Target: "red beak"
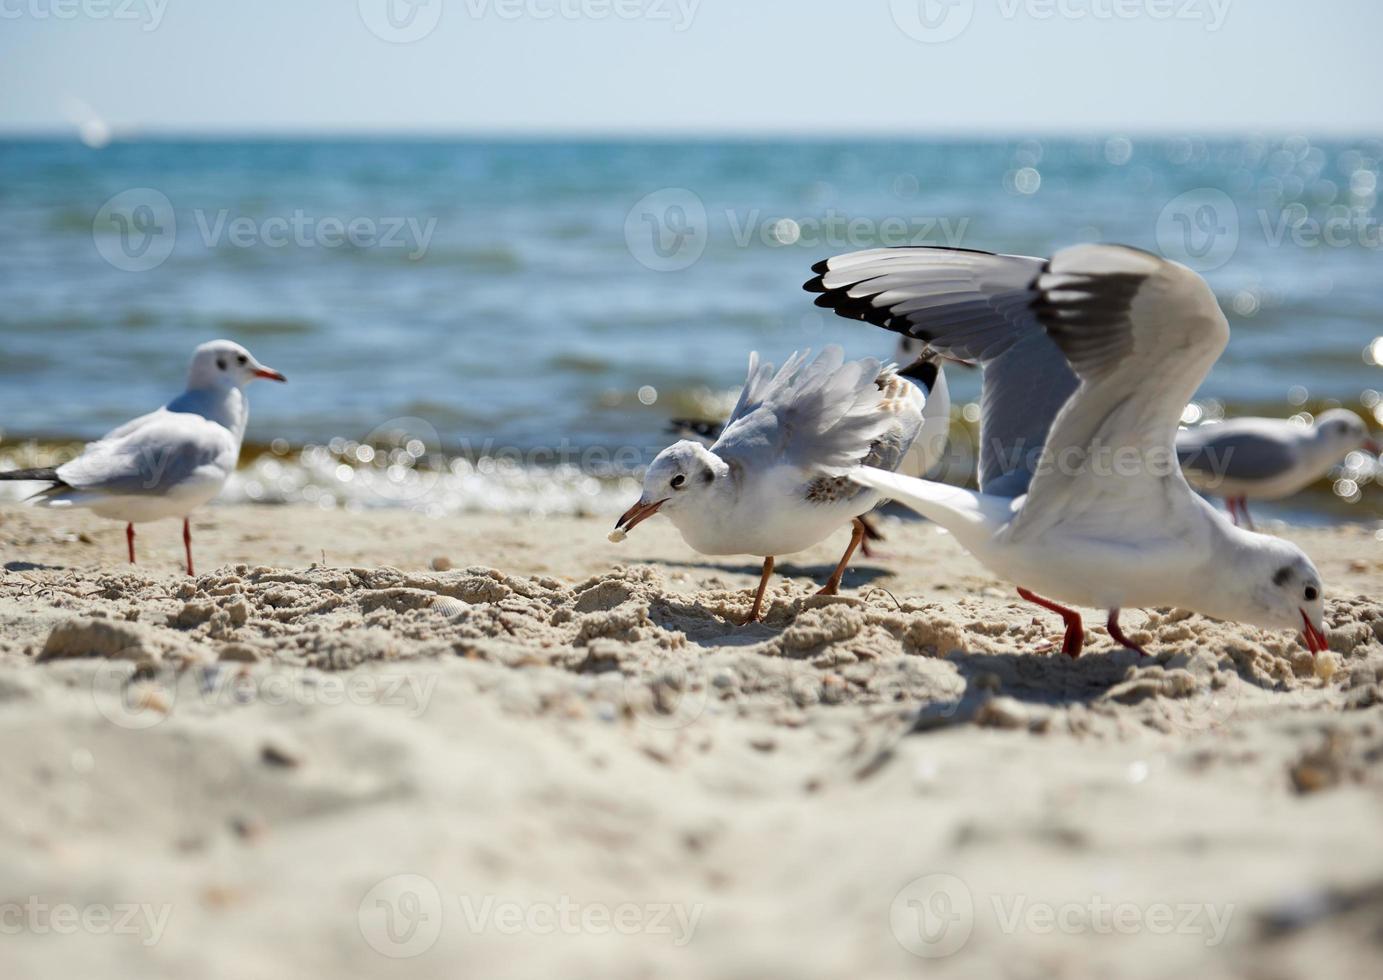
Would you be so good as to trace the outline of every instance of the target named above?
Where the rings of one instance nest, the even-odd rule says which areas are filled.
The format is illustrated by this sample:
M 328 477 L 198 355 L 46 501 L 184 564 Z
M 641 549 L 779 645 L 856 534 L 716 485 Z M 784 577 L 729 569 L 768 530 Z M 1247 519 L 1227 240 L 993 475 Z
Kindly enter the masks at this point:
M 253 373 L 254 377 L 281 382 L 286 382 L 287 380 L 285 376 L 279 372 L 268 368 L 257 368 Z
M 1383 455 L 1383 444 L 1372 438 L 1365 441 L 1363 448 L 1369 453 L 1376 456 Z
M 1306 612 L 1302 609 L 1301 613 L 1304 625 L 1303 636 L 1309 651 L 1314 655 L 1328 650 L 1328 641 L 1325 633 L 1315 627 Z
M 666 501 L 666 498 L 652 503 L 637 503 L 628 510 L 620 517 L 615 526 L 617 530 L 630 531 L 636 526 L 654 515 Z

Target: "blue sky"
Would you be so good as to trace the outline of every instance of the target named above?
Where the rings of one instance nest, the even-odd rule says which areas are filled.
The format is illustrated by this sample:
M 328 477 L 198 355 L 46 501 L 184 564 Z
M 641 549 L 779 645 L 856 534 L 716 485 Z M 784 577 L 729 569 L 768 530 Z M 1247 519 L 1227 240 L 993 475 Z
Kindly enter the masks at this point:
M 0 130 L 59 130 L 88 111 L 126 131 L 734 132 L 874 132 L 903 134 L 1149 131 L 1209 134 L 1226 131 L 1383 132 L 1382 4 L 1370 0 L 800 0 L 0 0 Z

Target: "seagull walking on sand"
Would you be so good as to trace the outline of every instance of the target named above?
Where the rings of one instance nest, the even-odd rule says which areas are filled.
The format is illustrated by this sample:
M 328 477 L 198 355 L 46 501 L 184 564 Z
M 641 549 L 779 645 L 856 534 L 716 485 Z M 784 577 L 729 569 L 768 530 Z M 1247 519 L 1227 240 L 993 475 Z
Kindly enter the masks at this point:
M 820 594 L 836 595 L 849 562 L 866 534 L 860 517 L 880 502 L 880 494 L 849 481 L 864 463 L 888 472 L 903 460 L 922 427 L 923 397 L 919 389 L 873 358 L 846 363 L 841 348 L 830 345 L 809 363 L 810 351 L 793 354 L 779 370 L 751 355 L 747 382 L 723 431 L 709 448 L 698 441 L 682 440 L 660 452 L 646 471 L 641 498 L 617 521 L 614 541 L 658 512 L 668 517 L 693 549 L 708 556 L 750 554 L 763 557 L 762 575 L 746 624 L 759 620 L 776 556 L 800 551 L 819 543 L 843 525 L 853 524 L 850 543 Z
M 1229 327 L 1208 285 L 1188 268 L 1134 248 L 1108 245 L 1082 245 L 1059 251 L 1051 260 L 944 248 L 877 249 L 845 255 L 819 263 L 805 289 L 819 294 L 817 305 L 923 340 L 935 351 L 981 364 L 983 372 L 980 492 L 861 467 L 850 478 L 906 504 L 949 530 L 983 565 L 1019 586 L 1020 597 L 1061 615 L 1066 625 L 1063 652 L 1078 657 L 1085 639 L 1081 615 L 1062 603 L 1106 609 L 1108 634 L 1119 644 L 1144 654 L 1118 627 L 1122 607 L 1177 606 L 1223 620 L 1300 631 L 1313 654 L 1327 649 L 1322 581 L 1310 558 L 1289 542 L 1237 528 L 1192 490 L 1177 463 L 1175 439 L 1183 409 L 1227 344 Z
M 135 563 L 135 524 L 181 517 L 188 575 L 194 574 L 189 513 L 217 496 L 236 467 L 249 414 L 243 387 L 257 378 L 286 382 L 284 375 L 259 363 L 244 347 L 225 339 L 203 344 L 194 351 L 185 391 L 159 410 L 130 421 L 89 446 L 79 456 L 61 466 L 0 472 L 0 480 L 45 482 L 49 485 L 31 498 L 36 505 L 51 508 L 83 507 L 102 517 L 125 522 L 129 561 Z
M 1201 491 L 1223 496 L 1234 523 L 1254 527 L 1248 508 L 1248 500 L 1277 500 L 1292 496 L 1324 477 L 1330 469 L 1351 453 L 1362 449 L 1376 456 L 1383 451 L 1360 416 L 1345 408 L 1326 411 L 1308 426 L 1282 419 L 1244 417 L 1179 432 L 1176 444 L 1179 461 L 1191 485 Z

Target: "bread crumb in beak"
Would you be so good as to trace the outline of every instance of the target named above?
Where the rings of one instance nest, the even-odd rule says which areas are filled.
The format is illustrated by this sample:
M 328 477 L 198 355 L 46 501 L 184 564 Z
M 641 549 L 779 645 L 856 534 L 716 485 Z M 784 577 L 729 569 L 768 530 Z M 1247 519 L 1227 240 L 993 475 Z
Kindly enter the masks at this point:
M 608 536 L 609 542 L 618 544 L 622 542 L 627 538 L 627 533 L 622 529 L 617 528 L 610 532 Z

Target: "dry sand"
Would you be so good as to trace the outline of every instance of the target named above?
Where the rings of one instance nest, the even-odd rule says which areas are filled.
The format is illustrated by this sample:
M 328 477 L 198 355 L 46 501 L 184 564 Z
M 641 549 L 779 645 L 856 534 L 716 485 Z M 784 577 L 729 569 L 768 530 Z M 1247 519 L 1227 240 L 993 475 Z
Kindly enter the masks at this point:
M 900 976 L 1311 977 L 1368 975 L 1383 953 L 1383 545 L 1370 530 L 1289 531 L 1316 559 L 1328 583 L 1332 653 L 1315 660 L 1291 638 L 1168 611 L 1128 614 L 1125 626 L 1156 655 L 1142 662 L 1093 628 L 1077 662 L 1054 653 L 1059 623 L 1023 603 L 930 524 L 887 521 L 889 557 L 857 561 L 842 599 L 812 598 L 845 537 L 785 562 L 766 624 L 737 629 L 758 570 L 751 562 L 704 562 L 655 520 L 617 546 L 605 541 L 609 520 L 430 519 L 394 511 L 356 515 L 299 508 L 210 508 L 194 522 L 202 576 L 182 577 L 176 524 L 142 527 L 140 567 L 123 564 L 123 529 L 91 517 L 8 507 L 0 511 L 0 735 L 4 740 L 0 826 L 0 973 L 5 977 L 877 977 Z

